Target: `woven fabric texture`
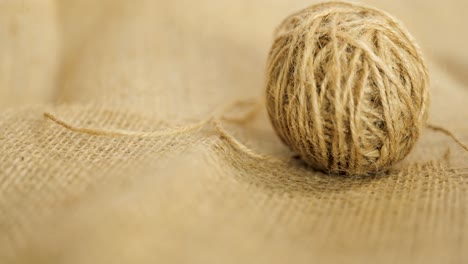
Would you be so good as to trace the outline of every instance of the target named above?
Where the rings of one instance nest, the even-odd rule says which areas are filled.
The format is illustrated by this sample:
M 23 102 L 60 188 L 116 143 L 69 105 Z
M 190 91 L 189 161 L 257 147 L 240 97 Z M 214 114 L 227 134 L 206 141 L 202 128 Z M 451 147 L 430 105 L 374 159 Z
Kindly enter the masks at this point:
M 468 263 L 468 154 L 445 135 L 425 129 L 411 154 L 387 173 L 373 176 L 335 176 L 316 171 L 296 158 L 274 133 L 264 108 L 252 119 L 241 122 L 206 123 L 198 129 L 148 136 L 93 135 L 70 130 L 44 117 L 43 112 L 51 113 L 71 126 L 107 131 L 169 132 L 205 119 L 234 100 L 263 97 L 265 65 L 274 30 L 284 17 L 318 1 L 256 0 L 223 1 L 91 0 L 3 0 L 0 6 L 0 263 L 363 263 Z M 369 4 L 386 11 L 403 21 L 421 45 L 429 65 L 432 97 L 428 121 L 449 128 L 464 142 L 468 142 L 468 94 L 466 34 L 466 0 L 369 1 Z M 235 117 L 244 115 L 248 107 L 238 107 L 228 112 Z

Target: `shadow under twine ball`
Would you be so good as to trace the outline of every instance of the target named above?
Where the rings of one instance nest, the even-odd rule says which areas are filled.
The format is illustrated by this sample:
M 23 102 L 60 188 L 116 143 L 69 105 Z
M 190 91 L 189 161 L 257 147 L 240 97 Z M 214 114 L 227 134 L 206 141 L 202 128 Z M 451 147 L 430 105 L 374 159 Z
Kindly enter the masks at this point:
M 329 173 L 350 174 L 369 174 L 384 171 L 405 157 L 414 146 L 426 121 L 429 102 L 429 84 L 428 71 L 418 46 L 404 27 L 387 13 L 371 8 L 354 4 L 338 2 L 331 2 L 312 6 L 286 18 L 277 29 L 267 63 L 266 96 L 267 108 L 272 125 L 283 142 L 300 155 L 302 159 L 313 167 Z

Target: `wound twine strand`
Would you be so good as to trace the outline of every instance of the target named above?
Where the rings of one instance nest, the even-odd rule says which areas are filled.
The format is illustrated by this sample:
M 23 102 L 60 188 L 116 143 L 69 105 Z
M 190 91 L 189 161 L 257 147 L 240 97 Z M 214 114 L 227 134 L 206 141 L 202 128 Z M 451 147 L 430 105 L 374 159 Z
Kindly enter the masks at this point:
M 273 126 L 281 139 L 305 161 L 316 168 L 330 173 L 353 174 L 366 174 L 383 171 L 404 158 L 415 144 L 426 121 L 429 102 L 429 82 L 428 73 L 419 48 L 405 28 L 391 16 L 379 10 L 349 3 L 331 2 L 312 6 L 286 18 L 276 30 L 267 65 L 266 88 L 267 109 Z

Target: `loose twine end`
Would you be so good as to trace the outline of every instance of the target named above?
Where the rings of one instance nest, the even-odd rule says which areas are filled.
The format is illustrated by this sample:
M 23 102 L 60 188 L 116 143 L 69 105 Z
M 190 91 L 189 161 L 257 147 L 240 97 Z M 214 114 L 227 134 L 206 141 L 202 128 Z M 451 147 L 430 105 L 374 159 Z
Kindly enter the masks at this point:
M 69 130 L 74 132 L 92 135 L 97 136 L 127 136 L 146 137 L 150 137 L 167 136 L 187 133 L 188 132 L 192 132 L 197 130 L 201 130 L 206 124 L 210 122 L 210 119 L 199 122 L 185 126 L 175 128 L 162 131 L 150 132 L 131 131 L 115 129 L 115 130 L 106 129 L 102 129 L 86 128 L 73 125 L 66 122 L 62 120 L 55 115 L 48 112 L 43 112 L 44 117 Z
M 203 129 L 208 124 L 212 124 L 217 131 L 230 141 L 234 142 L 238 147 L 247 149 L 224 129 L 221 124 L 224 121 L 236 123 L 244 123 L 254 118 L 260 110 L 261 102 L 257 99 L 249 99 L 247 100 L 236 100 L 217 111 L 216 110 L 214 115 L 207 119 L 189 125 L 161 131 L 151 132 L 146 132 L 122 130 L 114 129 L 114 130 L 87 128 L 73 125 L 48 112 L 43 113 L 44 117 L 69 130 L 74 132 L 98 136 L 126 136 L 149 137 L 166 136 L 182 134 L 192 132 Z M 467 152 L 468 150 L 468 146 L 462 142 L 459 138 L 446 128 L 432 124 L 427 124 L 426 127 L 434 131 L 443 133 L 449 137 Z M 247 107 L 251 109 L 239 117 L 233 117 L 227 116 L 227 113 L 239 107 Z
M 218 130 L 220 121 L 226 121 L 236 123 L 243 123 L 253 118 L 260 110 L 260 102 L 254 98 L 252 99 L 234 101 L 224 106 L 218 110 L 214 111 L 215 114 L 204 120 L 184 126 L 161 131 L 149 132 L 134 131 L 115 129 L 103 129 L 89 128 L 73 125 L 61 119 L 56 115 L 46 111 L 43 114 L 44 117 L 69 130 L 74 132 L 79 133 L 97 136 L 125 136 L 148 137 L 168 136 L 192 132 L 203 129 L 208 124 L 213 124 L 217 131 L 225 133 L 225 130 Z M 247 107 L 250 106 L 250 109 L 239 117 L 227 116 L 228 113 L 234 109 L 242 107 Z
M 468 151 L 468 146 L 465 144 L 449 130 L 443 127 L 431 124 L 427 124 L 426 127 L 434 131 L 440 132 L 448 136 L 453 140 L 461 147 L 466 151 Z

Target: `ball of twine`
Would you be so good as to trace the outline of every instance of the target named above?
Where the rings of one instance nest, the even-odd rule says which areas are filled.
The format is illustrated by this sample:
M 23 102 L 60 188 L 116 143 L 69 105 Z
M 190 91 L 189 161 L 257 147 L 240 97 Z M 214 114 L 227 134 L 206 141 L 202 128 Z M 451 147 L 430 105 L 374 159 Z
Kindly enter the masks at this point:
M 391 16 L 379 10 L 355 4 L 339 2 L 331 2 L 312 6 L 286 18 L 275 32 L 275 38 L 268 58 L 266 85 L 267 108 L 272 124 L 280 138 L 305 161 L 314 167 L 330 173 L 351 174 L 368 174 L 385 170 L 405 157 L 415 144 L 426 121 L 429 102 L 429 82 L 428 73 L 419 48 L 405 28 Z

